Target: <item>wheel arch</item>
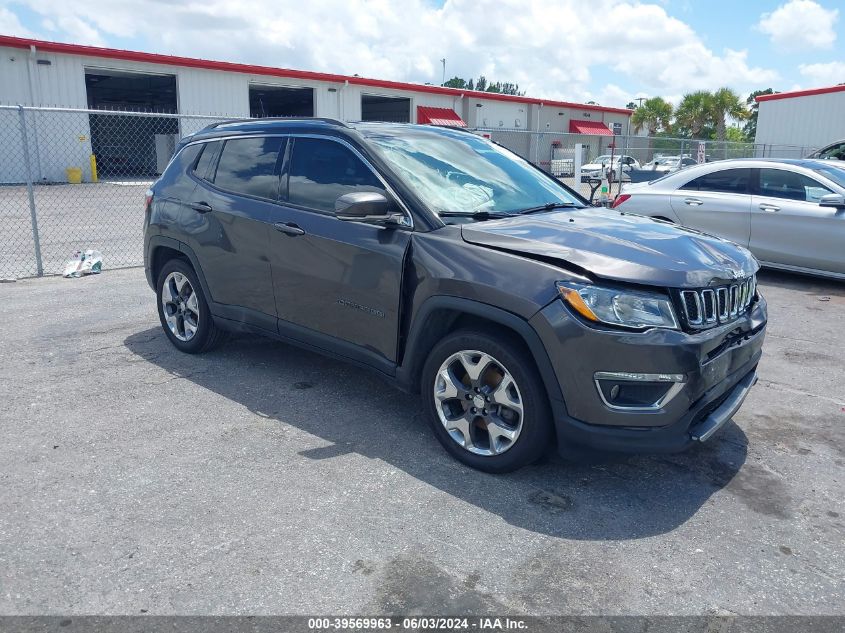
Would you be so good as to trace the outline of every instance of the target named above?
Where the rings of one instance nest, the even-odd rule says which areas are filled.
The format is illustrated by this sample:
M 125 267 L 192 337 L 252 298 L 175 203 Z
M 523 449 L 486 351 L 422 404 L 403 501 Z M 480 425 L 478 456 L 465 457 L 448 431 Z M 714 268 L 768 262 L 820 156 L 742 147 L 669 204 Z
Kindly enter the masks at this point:
M 175 258 L 186 260 L 191 266 L 196 274 L 205 297 L 211 308 L 213 303 L 211 294 L 198 259 L 192 249 L 182 242 L 165 236 L 152 236 L 148 246 L 149 277 L 151 285 L 155 288 L 161 269 L 166 262 Z
M 562 394 L 549 357 L 538 334 L 524 318 L 497 307 L 468 299 L 445 296 L 434 296 L 426 300 L 417 312 L 411 325 L 401 363 L 396 372 L 397 381 L 403 390 L 414 393 L 418 393 L 422 370 L 429 353 L 435 343 L 448 334 L 459 329 L 474 327 L 480 329 L 495 329 L 508 332 L 528 352 L 541 376 L 548 397 L 554 409 L 556 402 L 562 402 Z

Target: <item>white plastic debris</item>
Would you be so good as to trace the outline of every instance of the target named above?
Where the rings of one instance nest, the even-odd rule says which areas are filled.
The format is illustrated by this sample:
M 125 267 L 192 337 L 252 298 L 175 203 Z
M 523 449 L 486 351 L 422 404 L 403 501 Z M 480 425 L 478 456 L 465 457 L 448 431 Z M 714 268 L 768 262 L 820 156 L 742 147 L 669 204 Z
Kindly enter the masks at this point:
M 89 249 L 84 251 L 77 251 L 71 259 L 66 262 L 63 276 L 67 278 L 74 278 L 89 274 L 97 274 L 101 272 L 102 266 L 102 254 L 96 250 Z

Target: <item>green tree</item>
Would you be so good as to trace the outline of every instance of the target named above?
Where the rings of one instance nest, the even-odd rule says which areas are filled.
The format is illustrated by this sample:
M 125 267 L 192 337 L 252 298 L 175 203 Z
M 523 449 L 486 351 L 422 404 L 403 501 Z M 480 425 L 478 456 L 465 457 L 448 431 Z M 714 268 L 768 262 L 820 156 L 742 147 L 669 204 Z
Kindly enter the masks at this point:
M 630 110 L 634 110 L 637 108 L 637 104 L 633 101 L 630 101 L 625 107 Z
M 746 99 L 746 103 L 749 108 L 749 117 L 744 126 L 744 132 L 746 137 L 749 142 L 754 142 L 756 134 L 758 115 L 758 104 L 755 97 L 766 95 L 775 94 L 775 92 L 771 87 L 764 90 L 757 90 L 751 93 Z
M 487 90 L 488 84 L 486 77 L 482 75 L 476 80 L 475 89 L 477 91 L 482 91 L 482 92 Z
M 653 156 L 653 138 L 658 132 L 670 129 L 673 108 L 671 104 L 660 97 L 654 97 L 643 101 L 641 106 L 635 109 L 630 120 L 634 133 L 637 133 L 644 129 L 648 132 L 647 160 L 651 160 Z
M 631 123 L 636 134 L 645 128 L 650 136 L 654 136 L 658 131 L 670 129 L 673 110 L 672 105 L 660 97 L 654 97 L 644 101 L 640 107 L 636 108 L 631 117 Z
M 738 121 L 748 119 L 749 113 L 739 96 L 729 88 L 724 87 L 719 89 L 713 94 L 711 107 L 712 117 L 715 123 L 717 140 L 722 141 L 726 141 L 727 119 L 732 119 Z
M 467 82 L 462 78 L 456 76 L 446 81 L 443 85 L 446 87 L 462 89 L 467 89 Z
M 698 91 L 684 95 L 675 113 L 675 129 L 684 136 L 692 138 L 703 138 L 705 130 L 714 124 L 713 117 L 714 113 L 713 94 L 706 91 Z

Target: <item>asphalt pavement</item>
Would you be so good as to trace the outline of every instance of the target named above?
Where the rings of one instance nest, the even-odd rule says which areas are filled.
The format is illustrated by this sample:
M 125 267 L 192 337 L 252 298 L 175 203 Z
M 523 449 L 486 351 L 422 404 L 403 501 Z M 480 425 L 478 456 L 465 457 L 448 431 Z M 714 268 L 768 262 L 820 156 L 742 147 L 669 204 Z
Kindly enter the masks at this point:
M 0 614 L 377 614 L 381 613 L 642 614 L 845 614 L 845 481 L 845 284 L 764 272 L 759 285 L 769 302 L 771 319 L 758 383 L 735 418 L 709 442 L 686 453 L 666 456 L 601 458 L 572 464 L 555 457 L 508 476 L 477 473 L 448 458 L 422 421 L 419 402 L 357 368 L 270 340 L 243 336 L 202 357 L 179 354 L 158 326 L 154 297 L 138 268 L 79 279 L 43 278 L 0 284 L 3 309 L 0 432 Z

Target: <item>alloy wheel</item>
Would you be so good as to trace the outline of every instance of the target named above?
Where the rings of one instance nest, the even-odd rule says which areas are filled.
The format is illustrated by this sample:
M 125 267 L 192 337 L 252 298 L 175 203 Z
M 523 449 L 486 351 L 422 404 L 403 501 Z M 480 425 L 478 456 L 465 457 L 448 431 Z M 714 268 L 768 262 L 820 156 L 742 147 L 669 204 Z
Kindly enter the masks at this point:
M 180 341 L 187 342 L 193 339 L 199 326 L 199 311 L 197 294 L 190 281 L 185 275 L 179 272 L 171 272 L 165 279 L 162 287 L 161 298 L 164 316 L 168 327 L 173 335 Z
M 522 429 L 524 416 L 521 393 L 513 377 L 503 364 L 487 353 L 475 350 L 462 350 L 451 355 L 441 365 L 434 382 L 434 398 L 438 417 L 451 438 L 460 446 L 471 453 L 487 456 L 498 455 L 510 449 L 518 438 Z

